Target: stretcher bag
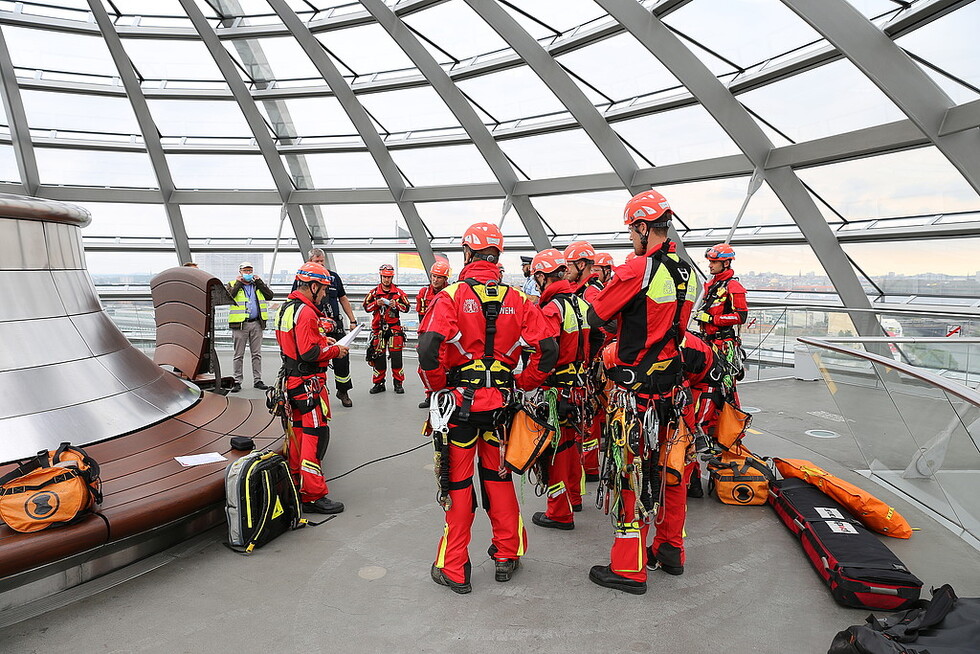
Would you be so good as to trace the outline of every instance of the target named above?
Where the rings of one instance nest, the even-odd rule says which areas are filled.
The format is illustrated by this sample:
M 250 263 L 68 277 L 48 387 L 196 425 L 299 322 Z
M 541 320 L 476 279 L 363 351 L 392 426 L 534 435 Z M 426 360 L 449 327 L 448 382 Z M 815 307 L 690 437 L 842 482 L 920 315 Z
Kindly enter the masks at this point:
M 534 464 L 556 435 L 556 428 L 544 422 L 527 412 L 523 407 L 515 412 L 508 434 L 504 459 L 507 468 L 519 474 L 523 474 Z
M 728 452 L 722 452 L 721 456 L 708 461 L 707 466 L 709 471 L 708 494 L 714 493 L 720 502 L 731 505 L 749 506 L 766 504 L 768 498 L 770 485 L 775 478 L 769 467 L 759 458 L 751 454 L 732 454 Z M 740 451 L 749 452 L 741 446 Z
M 225 479 L 226 499 L 226 511 L 229 533 L 228 546 L 235 551 L 247 554 L 271 541 L 286 531 L 300 527 L 307 523 L 302 519 L 300 500 L 286 461 L 280 454 L 267 450 L 250 453 L 231 463 L 226 469 Z
M 827 495 L 844 505 L 852 515 L 858 519 L 869 529 L 887 536 L 906 539 L 911 537 L 912 529 L 904 517 L 893 508 L 864 490 L 825 471 L 809 461 L 803 460 L 775 458 L 774 462 L 781 475 L 785 478 L 796 478 L 801 479 L 817 487 Z
M 0 518 L 13 530 L 24 533 L 36 532 L 47 528 L 72 524 L 80 520 L 102 502 L 99 464 L 83 450 L 64 442 L 55 450 L 42 450 L 34 457 L 22 463 L 14 470 L 0 478 Z
M 864 609 L 898 610 L 909 608 L 919 597 L 922 584 L 906 567 L 877 537 L 851 516 L 843 506 L 825 495 L 817 488 L 799 479 L 785 479 L 771 483 L 769 502 L 785 525 L 800 539 L 805 554 L 818 574 L 828 585 L 835 600 L 841 605 Z
M 719 445 L 724 449 L 730 451 L 736 448 L 740 443 L 751 422 L 751 415 L 743 411 L 727 400 L 718 413 L 717 423 L 715 429 L 714 436 Z
M 932 591 L 932 600 L 920 600 L 917 607 L 880 619 L 870 614 L 865 624 L 852 626 L 836 635 L 827 654 L 974 654 L 980 650 L 980 598 L 958 598 L 949 584 Z

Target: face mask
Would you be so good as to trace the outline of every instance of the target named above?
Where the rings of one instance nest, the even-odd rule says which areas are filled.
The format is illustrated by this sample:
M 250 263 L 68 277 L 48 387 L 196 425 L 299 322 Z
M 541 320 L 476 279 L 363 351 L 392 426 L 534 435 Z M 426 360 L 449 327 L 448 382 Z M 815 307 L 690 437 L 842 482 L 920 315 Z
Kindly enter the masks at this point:
M 248 274 L 243 274 L 242 277 L 245 282 L 252 282 L 254 278 L 254 274 L 250 273 Z

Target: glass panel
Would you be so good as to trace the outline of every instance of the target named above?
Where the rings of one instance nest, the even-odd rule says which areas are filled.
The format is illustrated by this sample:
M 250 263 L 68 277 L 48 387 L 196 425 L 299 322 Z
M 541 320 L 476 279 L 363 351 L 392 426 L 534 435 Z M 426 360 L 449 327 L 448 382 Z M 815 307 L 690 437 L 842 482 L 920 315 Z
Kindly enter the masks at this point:
M 244 238 L 275 238 L 278 233 L 281 213 L 281 208 L 276 205 L 255 206 L 243 205 L 226 206 L 222 205 L 183 205 L 181 209 L 188 238 L 220 239 L 226 237 L 238 241 Z M 290 238 L 294 236 L 292 227 L 287 216 L 282 233 L 284 238 Z
M 398 149 L 391 151 L 392 158 L 413 186 L 420 186 L 488 182 L 497 181 L 492 171 L 476 147 L 472 145 L 459 145 L 453 146 L 426 148 Z
M 889 154 L 796 171 L 800 178 L 848 220 L 980 210 L 980 198 L 942 154 L 932 146 L 914 150 Z
M 516 139 L 500 140 L 500 147 L 515 164 L 532 179 L 568 176 L 572 175 L 609 172 L 613 169 L 596 146 L 582 129 L 577 129 Z
M 5 182 L 20 182 L 20 174 L 17 166 L 16 157 L 13 146 L 0 144 L 0 181 Z
M 318 38 L 328 50 L 351 70 L 361 75 L 378 72 L 405 69 L 415 69 L 411 60 L 380 25 L 373 24 L 342 30 L 334 30 L 319 34 Z M 364 45 L 370 43 L 370 48 Z
M 552 0 L 513 0 L 510 4 L 559 32 L 564 32 L 579 25 L 586 23 L 605 14 L 598 6 L 589 0 L 567 0 L 557 3 Z
M 13 64 L 18 67 L 58 72 L 76 73 L 109 77 L 117 77 L 118 73 L 107 47 L 102 39 L 97 37 L 49 30 L 40 30 L 16 27 L 5 25 L 2 29 Z
M 905 115 L 862 73 L 850 61 L 840 60 L 739 95 L 738 99 L 747 107 L 797 142 L 805 141 L 904 119 Z
M 381 93 L 363 94 L 358 97 L 363 106 L 388 133 L 425 130 L 459 126 L 458 121 L 438 95 L 431 87 L 415 88 Z
M 458 82 L 458 87 L 495 120 L 501 122 L 545 114 L 563 112 L 567 109 L 527 65 L 516 68 Z
M 85 256 L 88 270 L 95 285 L 147 285 L 153 276 L 164 270 L 182 264 L 177 259 L 176 252 L 147 252 L 131 253 L 95 251 L 87 251 Z
M 125 152 L 73 150 L 35 147 L 35 153 L 39 170 L 40 182 L 44 184 L 53 184 L 91 186 L 140 187 L 149 188 L 157 187 L 157 183 L 149 157 L 145 152 Z
M 163 137 L 253 137 L 252 132 L 237 103 L 232 101 L 162 100 L 148 99 L 148 106 L 158 130 Z
M 896 11 L 900 8 L 896 4 L 890 0 L 846 0 L 856 9 L 867 17 L 872 18 L 877 17 L 890 12 Z
M 464 59 L 481 54 L 506 49 L 507 45 L 482 18 L 460 0 L 450 1 L 404 17 L 403 20 L 415 30 L 432 41 L 448 53 L 458 59 Z
M 461 237 L 464 230 L 470 225 L 477 222 L 489 222 L 495 224 L 500 222 L 502 207 L 502 200 L 476 200 L 474 201 L 432 202 L 416 203 L 417 210 L 429 231 L 436 237 Z
M 738 154 L 741 150 L 702 106 L 697 105 L 623 121 L 612 123 L 613 129 L 630 144 L 656 165 L 665 165 Z M 643 162 L 638 162 L 643 168 L 648 165 Z
M 73 94 L 53 93 L 29 90 L 22 90 L 21 94 L 29 126 L 33 129 L 69 130 L 87 132 L 103 132 L 121 134 L 140 134 L 140 130 L 130 104 L 126 98 Z
M 222 42 L 226 49 L 242 67 L 248 77 L 257 82 L 265 82 L 275 80 L 310 79 L 317 80 L 322 83 L 320 73 L 295 39 L 291 37 L 276 37 L 272 38 L 234 40 Z
M 827 293 L 837 293 L 816 256 L 807 244 L 770 246 L 736 245 L 736 274 L 747 289 L 769 291 L 805 291 Z M 695 253 L 701 255 L 703 251 Z
M 980 87 L 980 57 L 978 57 L 975 26 L 980 24 L 980 4 L 970 3 L 898 39 L 897 44 L 960 79 L 976 87 Z
M 743 68 L 804 45 L 820 38 L 818 34 L 788 8 L 780 3 L 758 2 L 751 0 L 701 0 L 689 3 L 665 17 L 664 22 Z
M 980 299 L 980 267 L 977 263 L 976 253 L 980 243 L 980 238 L 948 238 L 944 239 L 910 241 L 893 241 L 886 243 L 843 243 L 842 247 L 861 269 L 865 271 L 885 293 L 890 295 L 911 294 L 931 296 L 956 296 Z
M 405 234 L 408 230 L 401 212 L 395 204 L 363 204 L 359 205 L 321 205 L 320 208 L 326 230 L 325 234 L 314 230 L 313 239 L 336 238 L 354 238 L 395 237 Z
M 297 188 L 371 188 L 388 187 L 371 154 L 363 152 L 339 152 L 337 153 L 318 153 L 302 155 L 300 159 L 308 171 L 311 178 L 307 179 L 297 173 L 297 166 L 293 165 L 288 166 Z M 285 155 L 285 161 L 289 162 L 291 155 Z
M 277 135 L 306 137 L 346 135 L 347 139 L 361 141 L 356 129 L 337 99 L 333 97 L 314 97 L 257 102 L 257 106 Z M 288 115 L 292 129 L 288 129 L 270 116 L 270 107 L 283 118 Z
M 557 57 L 557 61 L 614 100 L 627 99 L 682 85 L 644 46 L 629 34 L 622 34 Z M 637 71 L 643 71 L 643 75 L 636 75 Z
M 276 187 L 262 155 L 208 155 L 186 154 L 166 154 L 167 159 L 176 189 L 271 189 Z
M 122 40 L 125 49 L 136 69 L 143 79 L 156 80 L 182 80 L 225 81 L 204 44 L 199 41 L 178 40 L 128 39 Z
M 624 190 L 579 194 L 533 197 L 532 203 L 546 222 L 557 234 L 564 235 L 609 233 L 622 232 L 624 228 L 622 217 L 625 204 L 630 198 L 630 194 Z M 628 238 L 623 234 L 624 246 L 628 245 Z
M 92 222 L 81 231 L 84 237 L 171 237 L 171 232 L 163 205 L 154 204 L 94 203 L 86 202 L 72 202 L 87 209 L 92 213 Z

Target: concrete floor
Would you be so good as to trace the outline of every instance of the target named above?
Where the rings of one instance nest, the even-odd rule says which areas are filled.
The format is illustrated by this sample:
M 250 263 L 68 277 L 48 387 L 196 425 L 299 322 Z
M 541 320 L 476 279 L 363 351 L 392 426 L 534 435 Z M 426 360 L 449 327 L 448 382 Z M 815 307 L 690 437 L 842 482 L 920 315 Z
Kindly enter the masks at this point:
M 691 500 L 687 530 L 688 565 L 682 577 L 651 573 L 647 595 L 633 596 L 595 586 L 586 578 L 589 566 L 606 563 L 612 538 L 610 520 L 587 502 L 572 532 L 545 531 L 528 523 L 531 512 L 545 508 L 529 486 L 521 489 L 530 549 L 518 574 L 509 583 L 496 583 L 486 551 L 490 527 L 482 510 L 476 515 L 471 546 L 473 594 L 461 597 L 431 582 L 428 573 L 442 529 L 442 512 L 434 501 L 431 450 L 426 448 L 366 467 L 331 484 L 331 497 L 345 502 L 348 511 L 324 525 L 287 534 L 247 558 L 223 548 L 224 530 L 210 532 L 201 546 L 176 556 L 171 564 L 40 617 L 0 630 L 0 648 L 4 653 L 97 651 L 104 652 L 499 652 L 503 647 L 538 652 L 608 651 L 692 653 L 713 652 L 825 652 L 837 631 L 862 622 L 869 611 L 838 607 L 803 555 L 798 543 L 767 507 L 728 507 L 710 498 Z M 909 540 L 884 539 L 927 588 L 950 582 L 960 596 L 980 596 L 980 553 L 915 508 L 848 469 L 861 466 L 846 438 L 828 441 L 802 435 L 806 428 L 834 428 L 835 407 L 822 383 L 783 380 L 744 385 L 743 404 L 761 408 L 746 443 L 760 454 L 810 459 L 894 504 L 920 530 Z M 333 437 L 324 467 L 327 476 L 339 475 L 364 462 L 419 445 L 424 411 L 415 408 L 423 393 L 413 372 L 404 395 L 368 396 L 368 368 L 360 358 L 353 362 L 355 408 L 345 409 L 334 403 Z M 266 381 L 270 381 L 273 358 L 267 355 Z M 259 397 L 250 387 L 242 395 Z

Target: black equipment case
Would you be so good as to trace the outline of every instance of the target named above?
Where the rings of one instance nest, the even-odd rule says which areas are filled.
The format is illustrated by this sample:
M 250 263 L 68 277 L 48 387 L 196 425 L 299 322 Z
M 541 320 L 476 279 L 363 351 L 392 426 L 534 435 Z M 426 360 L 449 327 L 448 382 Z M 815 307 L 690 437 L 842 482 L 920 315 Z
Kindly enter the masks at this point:
M 247 554 L 269 542 L 284 532 L 305 525 L 306 521 L 302 518 L 299 497 L 285 459 L 275 452 L 266 450 L 253 452 L 236 460 L 227 467 L 225 479 L 226 493 L 226 510 L 229 532 L 229 548 Z
M 922 584 L 875 534 L 869 531 L 841 505 L 826 495 L 819 489 L 800 479 L 785 479 L 770 484 L 769 503 L 793 534 L 800 539 L 804 552 L 816 571 L 828 585 L 835 600 L 843 606 L 894 611 L 909 608 L 919 597 Z

